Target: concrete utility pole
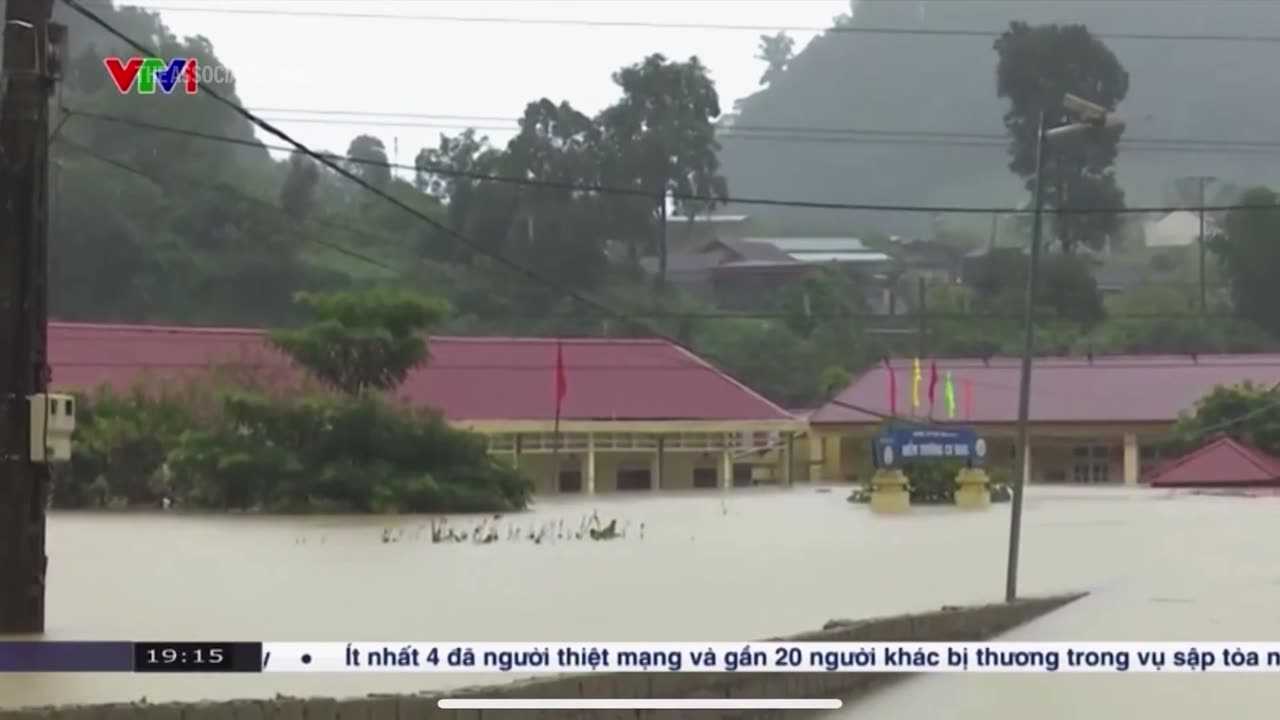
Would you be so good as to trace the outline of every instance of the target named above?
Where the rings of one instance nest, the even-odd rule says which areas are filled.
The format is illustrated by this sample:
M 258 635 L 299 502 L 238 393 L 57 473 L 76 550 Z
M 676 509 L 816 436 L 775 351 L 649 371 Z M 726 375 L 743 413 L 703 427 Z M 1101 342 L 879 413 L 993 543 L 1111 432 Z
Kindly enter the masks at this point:
M 1055 139 L 1078 134 L 1092 129 L 1107 128 L 1120 129 L 1125 125 L 1109 116 L 1109 110 L 1081 98 L 1068 94 L 1062 100 L 1065 109 L 1080 120 L 1065 125 L 1049 128 L 1050 117 L 1047 111 L 1040 111 L 1038 124 L 1033 204 L 1033 227 L 1028 257 L 1023 328 L 1023 344 L 1021 361 L 1016 442 L 1016 481 L 1012 488 L 1006 584 L 1006 602 L 1013 602 L 1017 596 L 1017 589 L 1024 489 L 1030 480 L 1031 467 L 1028 459 L 1030 444 L 1029 416 L 1033 357 L 1034 353 L 1035 301 L 1037 294 L 1038 266 L 1042 243 L 1046 152 Z
M 1206 190 L 1208 183 L 1214 182 L 1217 178 L 1206 176 L 1196 177 L 1198 188 L 1199 207 L 1198 211 L 1199 221 L 1198 245 L 1199 255 L 1198 277 L 1199 289 L 1199 305 L 1201 314 L 1207 314 L 1207 282 L 1206 265 L 1207 257 L 1206 234 Z
M 48 198 L 47 193 L 49 98 L 61 66 L 65 27 L 51 23 L 53 0 L 7 0 L 3 40 L 3 99 L 0 103 L 0 176 L 3 201 L 0 205 L 0 386 L 3 390 L 0 418 L 0 634 L 43 633 L 45 624 L 46 510 L 49 487 L 49 465 L 31 460 L 29 395 L 46 392 L 49 380 L 46 350 L 48 254 L 47 249 Z

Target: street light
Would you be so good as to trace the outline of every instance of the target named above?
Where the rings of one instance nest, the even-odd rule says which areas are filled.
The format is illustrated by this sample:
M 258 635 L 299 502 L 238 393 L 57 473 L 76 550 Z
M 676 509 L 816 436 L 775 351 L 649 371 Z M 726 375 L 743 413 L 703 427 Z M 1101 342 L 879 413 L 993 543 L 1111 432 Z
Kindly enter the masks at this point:
M 1029 481 L 1029 406 L 1034 334 L 1034 309 L 1038 267 L 1041 247 L 1044 194 L 1044 171 L 1046 147 L 1050 141 L 1098 128 L 1123 128 L 1123 123 L 1110 118 L 1106 108 L 1068 93 L 1062 101 L 1066 109 L 1080 119 L 1075 122 L 1052 128 L 1048 128 L 1048 111 L 1042 110 L 1038 121 L 1033 210 L 1033 226 L 1028 262 L 1024 316 L 1024 334 L 1021 361 L 1017 429 L 1016 434 L 1017 482 L 1013 485 L 1006 585 L 1006 602 L 1013 602 L 1016 598 L 1024 488 Z

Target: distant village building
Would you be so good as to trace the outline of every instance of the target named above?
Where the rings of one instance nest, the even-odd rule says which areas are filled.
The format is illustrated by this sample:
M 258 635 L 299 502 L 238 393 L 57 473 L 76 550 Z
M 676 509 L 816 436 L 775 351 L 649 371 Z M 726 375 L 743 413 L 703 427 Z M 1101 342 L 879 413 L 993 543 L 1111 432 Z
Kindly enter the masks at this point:
M 1196 213 L 1185 210 L 1178 210 L 1143 224 L 1143 241 L 1146 248 L 1170 248 L 1185 247 L 1200 242 L 1200 216 Z M 1205 217 L 1205 236 L 1210 237 L 1218 233 L 1218 226 L 1211 218 Z
M 856 275 L 865 281 L 867 306 L 871 313 L 888 313 L 892 304 L 890 275 L 895 261 L 890 255 L 867 248 L 858 238 L 750 237 L 743 238 L 719 237 L 691 252 L 673 253 L 667 257 L 667 281 L 713 297 L 720 304 L 731 309 L 751 309 L 783 287 L 799 279 L 816 266 L 833 266 Z M 651 275 L 659 272 L 660 262 L 658 257 L 646 257 L 640 262 L 644 271 Z

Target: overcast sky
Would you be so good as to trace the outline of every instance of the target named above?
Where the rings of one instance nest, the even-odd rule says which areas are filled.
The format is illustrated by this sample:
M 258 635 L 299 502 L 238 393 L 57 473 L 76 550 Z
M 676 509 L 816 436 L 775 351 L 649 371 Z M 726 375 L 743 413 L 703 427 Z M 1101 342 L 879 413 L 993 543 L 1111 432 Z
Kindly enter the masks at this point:
M 130 3 L 159 10 L 165 23 L 179 36 L 202 34 L 210 39 L 220 60 L 235 74 L 241 101 L 311 146 L 341 152 L 356 133 L 379 135 L 402 162 L 410 162 L 420 147 L 437 144 L 440 132 L 452 134 L 464 127 L 511 128 L 527 102 L 544 97 L 566 101 L 592 114 L 618 97 L 610 73 L 655 51 L 681 60 L 696 54 L 711 71 L 727 112 L 734 100 L 755 91 L 764 63 L 754 58 L 761 29 L 712 30 L 521 23 L 521 19 L 717 24 L 771 28 L 818 28 L 850 9 L 848 0 L 280 0 L 136 0 Z M 400 17 L 365 18 L 297 15 L 328 12 L 395 15 Z M 799 52 L 815 33 L 791 31 Z M 452 21 L 439 18 L 504 18 L 502 22 Z M 505 140 L 511 133 L 488 128 L 491 138 Z M 235 10 L 295 13 L 278 15 L 239 13 Z M 351 116 L 336 116 L 315 111 L 351 111 Z M 376 117 L 380 113 L 402 113 L 410 117 Z

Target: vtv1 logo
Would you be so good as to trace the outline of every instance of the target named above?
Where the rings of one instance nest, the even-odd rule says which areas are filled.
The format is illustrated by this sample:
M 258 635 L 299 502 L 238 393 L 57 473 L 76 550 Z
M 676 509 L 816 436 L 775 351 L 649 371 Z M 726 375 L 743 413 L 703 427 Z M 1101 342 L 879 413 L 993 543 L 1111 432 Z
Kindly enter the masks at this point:
M 193 58 L 174 58 L 168 61 L 155 57 L 131 57 L 126 60 L 118 57 L 104 58 L 104 64 L 113 83 L 121 94 L 128 94 L 133 89 L 139 94 L 154 94 L 157 89 L 168 95 L 178 86 L 180 79 L 186 94 L 195 94 L 197 90 L 197 60 Z

